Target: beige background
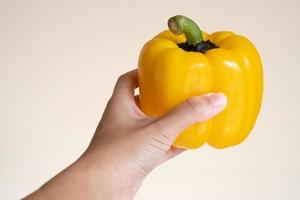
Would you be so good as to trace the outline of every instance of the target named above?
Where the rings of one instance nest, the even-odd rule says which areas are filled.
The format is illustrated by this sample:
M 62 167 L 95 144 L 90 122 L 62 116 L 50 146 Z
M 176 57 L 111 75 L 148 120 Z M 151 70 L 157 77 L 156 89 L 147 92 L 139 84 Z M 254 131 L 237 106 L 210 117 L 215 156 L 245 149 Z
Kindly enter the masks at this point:
M 245 35 L 253 41 L 259 50 L 264 64 L 265 78 L 265 90 L 262 110 L 255 128 L 249 138 L 240 146 L 221 151 L 206 146 L 195 151 L 189 151 L 156 169 L 146 179 L 136 198 L 140 200 L 167 199 L 251 200 L 255 199 L 290 200 L 300 199 L 300 124 L 297 120 L 300 114 L 299 105 L 300 97 L 299 32 L 299 0 L 276 1 L 270 0 L 182 1 L 177 0 L 159 1 L 114 1 L 89 0 L 85 1 L 57 0 L 0 0 L 0 200 L 18 199 L 32 191 L 74 161 L 86 148 L 91 138 L 118 76 L 136 66 L 140 49 L 145 42 L 157 33 L 166 28 L 166 21 L 171 15 L 182 14 L 190 16 L 206 31 L 229 30 Z

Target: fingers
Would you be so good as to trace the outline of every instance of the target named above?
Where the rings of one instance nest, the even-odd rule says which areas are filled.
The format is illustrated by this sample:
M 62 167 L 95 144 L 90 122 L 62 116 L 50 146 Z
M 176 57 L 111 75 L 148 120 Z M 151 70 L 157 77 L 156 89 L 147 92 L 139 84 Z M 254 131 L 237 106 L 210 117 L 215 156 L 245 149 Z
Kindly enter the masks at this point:
M 134 97 L 136 105 L 139 107 L 140 105 L 140 96 L 139 95 L 135 95 Z
M 158 138 L 167 138 L 168 141 L 163 141 L 172 144 L 180 132 L 189 126 L 197 122 L 202 122 L 207 120 L 211 118 L 219 113 L 225 108 L 227 101 L 225 95 L 221 93 L 215 93 L 213 94 L 208 94 L 191 98 L 181 104 L 172 110 L 168 113 L 161 117 L 156 120 L 150 125 L 152 129 L 154 129 L 156 133 L 164 136 Z
M 138 78 L 137 69 L 135 69 L 133 70 L 128 72 L 120 76 L 118 79 L 114 89 L 114 95 L 122 96 L 122 97 L 134 99 L 133 97 L 134 95 L 134 91 L 138 86 Z
M 139 97 L 134 95 L 134 91 L 138 86 L 138 76 L 137 69 L 135 69 L 124 74 L 119 77 L 115 86 L 114 91 L 112 97 L 112 102 L 109 110 L 114 114 L 117 115 L 114 117 L 119 118 L 138 119 L 142 119 L 145 117 L 144 113 L 140 110 L 138 106 L 139 102 L 138 99 Z

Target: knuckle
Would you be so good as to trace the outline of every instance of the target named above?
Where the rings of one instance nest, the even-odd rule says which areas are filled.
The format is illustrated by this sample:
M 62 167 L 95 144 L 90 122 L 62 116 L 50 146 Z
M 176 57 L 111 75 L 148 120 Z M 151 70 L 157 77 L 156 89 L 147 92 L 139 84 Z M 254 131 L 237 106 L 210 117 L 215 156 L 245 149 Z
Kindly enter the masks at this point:
M 122 81 L 126 80 L 126 74 L 123 74 L 119 76 L 117 80 L 117 83 L 124 82 Z
M 201 99 L 200 103 L 202 107 L 209 106 L 211 105 L 211 103 L 210 99 L 206 96 L 205 95 L 201 97 Z
M 159 121 L 158 121 L 152 125 L 155 127 L 153 127 L 155 132 L 159 133 L 160 134 L 165 132 L 165 128 L 163 124 Z
M 192 117 L 192 118 L 196 118 L 197 120 L 198 116 L 198 113 L 199 115 L 198 109 L 197 109 L 193 100 L 194 99 L 187 99 L 189 100 L 185 101 L 185 106 L 187 114 L 188 115 Z
M 152 129 L 155 133 L 154 134 L 159 136 L 159 138 L 164 138 L 164 141 L 167 143 L 171 141 L 171 139 L 168 135 L 168 131 L 169 132 L 165 125 L 159 121 L 158 121 L 152 125 L 155 127 L 152 127 Z
M 192 98 L 188 99 L 186 102 L 187 111 L 191 118 L 196 120 L 199 121 L 203 121 L 203 116 L 204 118 L 207 114 L 208 108 L 209 108 L 211 104 L 209 98 L 205 97 L 207 96 L 202 96 L 201 98 L 196 100 Z

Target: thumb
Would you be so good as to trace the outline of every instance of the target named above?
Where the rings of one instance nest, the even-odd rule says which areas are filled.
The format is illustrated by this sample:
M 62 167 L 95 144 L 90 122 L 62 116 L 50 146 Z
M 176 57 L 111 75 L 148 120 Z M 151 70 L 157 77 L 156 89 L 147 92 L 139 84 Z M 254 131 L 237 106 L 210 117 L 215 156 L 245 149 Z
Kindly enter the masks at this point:
M 169 112 L 163 116 L 156 119 L 151 125 L 155 134 L 159 134 L 160 138 L 167 139 L 169 144 L 172 144 L 181 131 L 193 124 L 197 122 L 203 122 L 211 118 L 219 113 L 224 110 L 225 106 L 226 106 L 227 102 L 226 96 L 222 93 L 210 93 L 200 96 L 192 97 L 179 105 Z

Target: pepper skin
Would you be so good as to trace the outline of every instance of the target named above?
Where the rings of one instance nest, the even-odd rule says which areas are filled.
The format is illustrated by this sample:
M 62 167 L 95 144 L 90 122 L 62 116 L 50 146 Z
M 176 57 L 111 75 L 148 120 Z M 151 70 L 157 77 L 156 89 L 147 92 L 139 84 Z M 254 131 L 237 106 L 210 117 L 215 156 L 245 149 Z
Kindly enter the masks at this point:
M 263 90 L 263 75 L 261 59 L 256 49 L 250 41 L 241 35 L 237 35 L 232 32 L 217 32 L 210 34 L 202 32 L 202 36 L 204 41 L 208 39 L 220 48 L 210 49 L 206 53 L 186 51 L 178 47 L 178 43 L 186 42 L 185 34 L 175 35 L 168 30 L 159 34 L 144 45 L 139 58 L 138 68 L 138 72 L 140 99 L 140 108 L 147 116 L 160 116 L 169 111 L 177 105 L 186 100 L 190 97 L 211 92 L 223 92 L 227 98 L 227 106 L 222 113 L 207 121 L 202 123 L 196 123 L 183 131 L 178 137 L 173 145 L 177 147 L 188 149 L 194 149 L 199 147 L 206 143 L 215 148 L 224 148 L 239 144 L 248 136 L 256 121 L 261 105 Z

